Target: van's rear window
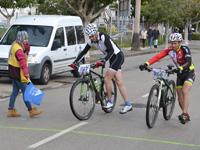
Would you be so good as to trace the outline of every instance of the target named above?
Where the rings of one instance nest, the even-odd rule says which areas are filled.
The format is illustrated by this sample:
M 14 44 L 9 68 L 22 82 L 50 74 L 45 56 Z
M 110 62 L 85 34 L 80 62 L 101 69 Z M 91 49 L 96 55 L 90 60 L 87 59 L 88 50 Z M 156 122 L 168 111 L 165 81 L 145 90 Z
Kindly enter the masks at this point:
M 44 47 L 48 46 L 49 41 L 52 33 L 53 27 L 51 26 L 47 26 L 29 25 L 13 25 L 8 31 L 1 41 L 1 44 L 6 45 L 11 45 L 12 43 L 16 38 L 17 32 L 20 31 L 24 30 L 27 31 L 29 37 L 29 41 L 31 46 L 37 46 Z

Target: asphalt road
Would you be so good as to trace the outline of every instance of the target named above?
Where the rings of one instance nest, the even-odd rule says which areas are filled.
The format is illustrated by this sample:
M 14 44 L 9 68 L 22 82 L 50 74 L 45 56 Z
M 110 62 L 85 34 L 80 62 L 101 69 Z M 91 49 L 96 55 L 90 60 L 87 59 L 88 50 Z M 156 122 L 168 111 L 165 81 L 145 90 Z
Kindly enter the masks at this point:
M 129 97 L 133 103 L 134 107 L 133 111 L 123 115 L 119 114 L 119 110 L 121 109 L 122 99 L 118 93 L 118 101 L 115 110 L 110 114 L 105 114 L 101 109 L 99 105 L 96 106 L 93 116 L 88 121 L 78 121 L 72 114 L 69 105 L 69 93 L 72 83 L 75 79 L 69 74 L 57 77 L 52 80 L 49 88 L 44 88 L 45 96 L 42 105 L 38 108 L 44 111 L 42 115 L 36 118 L 30 119 L 20 96 L 17 98 L 16 107 L 23 117 L 18 118 L 7 118 L 6 116 L 8 101 L 5 99 L 0 102 L 0 145 L 2 150 L 9 150 L 13 149 L 18 150 L 32 149 L 43 150 L 75 150 L 79 149 L 84 150 L 101 150 L 105 149 L 118 150 L 134 150 L 132 149 L 143 150 L 149 149 L 154 150 L 181 150 L 200 149 L 200 132 L 199 128 L 200 120 L 199 109 L 200 103 L 199 98 L 200 84 L 199 77 L 200 65 L 199 61 L 200 53 L 196 51 L 193 55 L 193 60 L 196 65 L 196 79 L 190 95 L 190 106 L 191 122 L 185 125 L 180 124 L 177 117 L 180 113 L 180 110 L 176 102 L 175 110 L 171 120 L 165 121 L 162 116 L 162 112 L 160 112 L 155 127 L 152 129 L 148 129 L 145 122 L 145 107 L 148 93 L 153 83 L 151 74 L 147 72 L 142 72 L 138 70 L 138 65 L 146 61 L 153 54 L 131 57 L 127 57 L 123 68 L 125 83 L 128 89 Z M 169 63 L 169 59 L 165 59 L 155 66 L 165 66 Z M 4 85 L 9 87 L 9 82 L 5 82 Z M 61 85 L 56 85 L 58 83 Z

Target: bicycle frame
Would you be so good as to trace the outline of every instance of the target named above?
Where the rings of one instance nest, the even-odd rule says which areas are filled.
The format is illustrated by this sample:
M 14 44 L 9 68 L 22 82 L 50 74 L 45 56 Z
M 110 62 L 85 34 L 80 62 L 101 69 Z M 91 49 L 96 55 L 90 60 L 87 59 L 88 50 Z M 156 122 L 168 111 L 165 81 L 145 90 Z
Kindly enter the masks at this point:
M 97 97 L 98 100 L 100 100 L 102 105 L 103 105 L 103 98 L 102 96 L 104 95 L 101 95 L 101 92 L 103 88 L 104 79 L 103 81 L 104 77 L 103 74 L 104 66 L 102 66 L 101 69 L 101 73 L 98 73 L 92 70 L 89 70 L 91 71 L 87 74 L 85 75 L 81 75 L 83 76 L 81 77 L 85 79 L 89 77 L 89 82 L 91 83 L 92 87 L 92 88 L 94 92 Z M 96 87 L 94 82 L 94 78 L 93 75 L 95 75 L 99 77 L 100 79 L 100 90 L 98 91 Z
M 163 78 L 158 78 L 160 79 L 154 79 L 155 82 L 157 82 L 155 83 L 159 85 L 159 92 L 157 104 L 156 103 L 157 108 L 160 108 L 160 102 L 162 94 L 163 87 L 165 86 L 170 89 L 170 91 L 174 98 L 173 92 L 171 88 L 168 83 L 168 80 Z

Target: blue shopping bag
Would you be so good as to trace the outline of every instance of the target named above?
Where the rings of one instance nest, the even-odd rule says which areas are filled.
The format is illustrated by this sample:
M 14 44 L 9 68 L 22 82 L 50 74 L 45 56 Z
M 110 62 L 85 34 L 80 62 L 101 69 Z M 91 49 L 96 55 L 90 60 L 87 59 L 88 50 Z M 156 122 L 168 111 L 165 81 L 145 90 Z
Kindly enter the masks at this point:
M 32 82 L 28 83 L 24 93 L 24 100 L 36 105 L 40 105 L 42 101 L 44 94 L 42 91 L 35 86 L 34 86 Z

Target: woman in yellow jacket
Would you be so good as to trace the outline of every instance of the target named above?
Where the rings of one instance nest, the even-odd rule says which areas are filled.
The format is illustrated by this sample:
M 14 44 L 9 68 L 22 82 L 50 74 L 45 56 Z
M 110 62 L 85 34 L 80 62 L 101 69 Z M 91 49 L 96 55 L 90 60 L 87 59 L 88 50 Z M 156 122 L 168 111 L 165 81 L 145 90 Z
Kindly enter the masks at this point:
M 9 104 L 7 116 L 10 117 L 19 117 L 21 116 L 16 110 L 14 106 L 15 105 L 15 101 L 20 89 L 21 89 L 22 93 L 24 94 L 26 86 L 30 81 L 29 71 L 28 68 L 28 64 L 27 59 L 28 61 L 28 55 L 30 50 L 30 46 L 28 40 L 28 35 L 26 31 L 18 31 L 16 39 L 12 44 L 9 55 L 8 61 L 9 71 L 9 75 L 12 81 L 13 90 L 12 91 L 12 95 L 11 93 Z M 30 118 L 31 117 L 33 117 L 42 113 L 43 112 L 38 110 L 34 107 L 32 107 L 30 102 L 24 101 L 27 108 L 28 108 Z

